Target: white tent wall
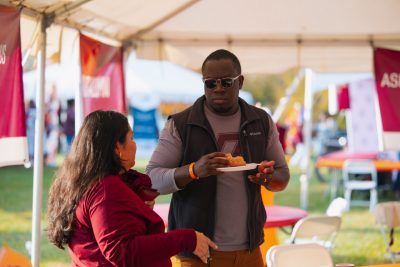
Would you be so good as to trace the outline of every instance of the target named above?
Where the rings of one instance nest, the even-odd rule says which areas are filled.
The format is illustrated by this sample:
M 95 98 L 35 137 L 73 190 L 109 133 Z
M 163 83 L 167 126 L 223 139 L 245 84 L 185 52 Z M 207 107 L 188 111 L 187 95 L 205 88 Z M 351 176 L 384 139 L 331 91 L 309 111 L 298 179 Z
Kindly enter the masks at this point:
M 235 0 L 227 2 L 223 0 L 153 0 L 149 1 L 137 0 L 91 0 L 27 0 L 23 1 L 7 0 L 0 0 L 0 4 L 12 5 L 21 8 L 24 15 L 36 18 L 42 15 L 44 24 L 54 23 L 89 32 L 121 42 L 127 48 L 132 47 L 136 49 L 138 57 L 161 59 L 167 59 L 175 63 L 198 70 L 203 59 L 213 50 L 220 48 L 229 48 L 243 61 L 243 73 L 257 73 L 278 72 L 293 67 L 306 67 L 318 72 L 372 72 L 372 47 L 378 46 L 400 50 L 400 0 L 301 0 L 249 0 L 245 1 Z M 38 57 L 45 55 L 45 45 L 47 45 L 47 55 L 52 55 L 52 46 L 59 48 L 58 43 L 52 38 L 51 27 L 48 31 L 48 41 L 38 48 L 43 52 Z M 44 57 L 41 65 L 37 103 L 43 104 L 44 86 L 44 67 L 45 62 Z M 38 247 L 36 247 L 32 266 L 38 266 L 39 260 Z M 41 112 L 37 124 L 37 130 L 44 126 Z M 41 176 L 40 170 L 43 166 L 35 162 L 36 175 Z M 22 30 L 22 36 L 32 36 L 33 30 Z M 23 38 L 23 45 L 28 44 Z M 35 208 L 40 211 L 40 205 Z M 59 35 L 54 39 L 59 40 Z
M 160 101 L 169 102 L 183 102 L 192 103 L 198 97 L 203 94 L 203 85 L 200 74 L 194 72 L 166 61 L 143 60 L 137 59 L 133 52 L 128 58 L 125 65 L 126 81 L 126 90 L 129 98 L 133 99 L 138 91 L 146 92 L 146 88 L 140 86 L 138 78 L 142 80 L 147 88 L 152 91 L 147 90 L 149 94 L 156 94 L 160 97 Z M 135 75 L 132 77 L 129 75 Z
M 200 96 L 204 93 L 204 87 L 201 76 L 200 74 L 184 68 L 167 61 L 142 60 L 136 58 L 132 52 L 125 64 L 126 82 L 126 87 L 127 95 L 132 101 L 140 93 L 143 95 L 148 95 L 153 94 L 158 96 L 161 102 L 179 102 L 192 103 Z M 251 94 L 241 89 L 240 96 L 252 104 L 254 101 Z

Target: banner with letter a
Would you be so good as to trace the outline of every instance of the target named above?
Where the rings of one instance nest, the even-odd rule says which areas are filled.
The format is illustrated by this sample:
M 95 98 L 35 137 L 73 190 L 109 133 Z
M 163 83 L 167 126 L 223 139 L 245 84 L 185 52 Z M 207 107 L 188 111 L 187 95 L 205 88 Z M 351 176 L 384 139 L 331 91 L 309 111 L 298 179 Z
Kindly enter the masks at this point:
M 123 51 L 122 47 L 116 47 L 105 44 L 84 35 L 80 33 L 80 50 L 81 72 L 82 77 L 81 84 L 81 90 L 83 105 L 83 115 L 85 116 L 94 111 L 101 109 L 118 111 L 126 114 L 126 103 L 123 72 Z
M 26 127 L 24 101 L 23 90 L 21 57 L 20 26 L 20 13 L 17 9 L 10 7 L 0 6 L 0 23 L 1 27 L 0 34 L 0 167 L 10 165 L 24 164 L 29 162 L 28 150 L 26 134 Z
M 374 68 L 376 84 L 376 87 L 378 98 L 383 131 L 382 136 L 383 149 L 388 150 L 400 150 L 400 51 L 398 51 L 380 48 L 374 48 Z

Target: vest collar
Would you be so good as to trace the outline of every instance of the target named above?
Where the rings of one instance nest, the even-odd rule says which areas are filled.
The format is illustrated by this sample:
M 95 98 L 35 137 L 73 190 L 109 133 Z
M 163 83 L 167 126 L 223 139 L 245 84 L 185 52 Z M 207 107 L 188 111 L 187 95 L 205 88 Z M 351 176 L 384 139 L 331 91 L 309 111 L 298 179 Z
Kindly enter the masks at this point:
M 187 123 L 190 124 L 202 125 L 206 125 L 206 121 L 207 121 L 205 116 L 204 109 L 205 96 L 203 95 L 195 101 L 190 112 Z M 239 97 L 239 103 L 241 112 L 242 122 L 249 122 L 260 119 L 256 113 L 253 109 L 249 108 L 250 106 L 244 100 Z

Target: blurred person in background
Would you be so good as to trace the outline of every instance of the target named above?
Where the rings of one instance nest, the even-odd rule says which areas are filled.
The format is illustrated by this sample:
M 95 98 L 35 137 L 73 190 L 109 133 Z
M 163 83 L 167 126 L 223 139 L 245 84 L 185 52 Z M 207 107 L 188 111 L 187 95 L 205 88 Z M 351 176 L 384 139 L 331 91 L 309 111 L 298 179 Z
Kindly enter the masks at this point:
M 66 137 L 67 147 L 67 151 L 69 151 L 75 134 L 75 110 L 74 99 L 68 99 L 67 102 L 66 118 L 64 123 L 63 126 L 63 131 Z
M 35 131 L 36 111 L 36 106 L 35 102 L 32 98 L 28 103 L 28 107 L 26 109 L 26 121 L 27 137 L 28 145 L 29 159 L 32 163 L 34 157 L 34 153 L 35 135 Z
M 337 129 L 337 125 L 335 120 L 330 116 L 328 112 L 324 111 L 326 112 L 321 112 L 319 116 L 319 120 L 316 125 L 315 129 L 315 133 L 316 139 L 315 137 L 316 145 L 316 154 L 319 155 L 323 155 L 329 152 L 328 148 L 330 144 L 329 143 L 331 140 L 335 138 L 335 136 Z
M 47 104 L 47 111 L 45 117 L 46 132 L 47 134 L 46 144 L 47 150 L 46 165 L 52 167 L 56 167 L 56 157 L 58 152 L 60 140 L 60 129 L 61 121 L 60 117 L 61 111 L 61 104 L 58 98 L 56 85 L 53 85 L 51 91 L 49 100 Z

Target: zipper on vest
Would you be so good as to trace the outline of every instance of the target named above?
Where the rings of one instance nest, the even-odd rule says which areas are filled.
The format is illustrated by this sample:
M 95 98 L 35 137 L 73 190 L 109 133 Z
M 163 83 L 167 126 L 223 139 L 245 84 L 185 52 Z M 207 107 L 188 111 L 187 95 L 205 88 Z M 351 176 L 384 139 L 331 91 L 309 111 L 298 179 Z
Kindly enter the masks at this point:
M 247 138 L 248 138 L 247 132 L 244 128 L 242 131 L 242 134 L 244 138 L 243 142 L 241 142 L 241 146 L 243 150 L 243 152 L 245 152 L 246 153 L 248 158 L 247 159 L 249 163 L 252 162 L 251 154 L 250 152 Z
M 243 129 L 247 122 L 245 122 L 241 127 L 241 132 L 243 136 L 244 137 L 239 139 L 242 150 L 243 148 L 243 153 L 245 149 L 245 151 L 248 157 L 247 159 L 249 163 L 250 161 L 251 163 L 251 156 L 247 140 L 248 134 L 247 136 L 247 131 L 244 129 Z M 251 249 L 254 245 L 254 240 L 253 242 L 254 237 L 251 231 L 251 227 L 250 218 L 249 216 L 247 219 L 247 228 L 249 240 L 249 251 L 248 249 L 249 254 L 251 253 Z M 248 184 L 246 187 L 248 203 L 248 210 L 249 212 L 252 210 L 250 200 L 249 194 L 250 196 L 250 190 Z M 243 143 L 242 141 L 243 138 Z

